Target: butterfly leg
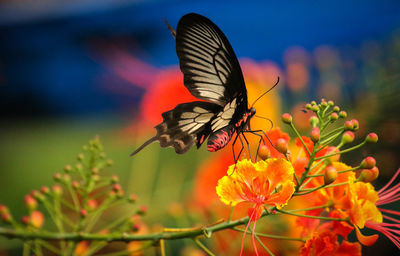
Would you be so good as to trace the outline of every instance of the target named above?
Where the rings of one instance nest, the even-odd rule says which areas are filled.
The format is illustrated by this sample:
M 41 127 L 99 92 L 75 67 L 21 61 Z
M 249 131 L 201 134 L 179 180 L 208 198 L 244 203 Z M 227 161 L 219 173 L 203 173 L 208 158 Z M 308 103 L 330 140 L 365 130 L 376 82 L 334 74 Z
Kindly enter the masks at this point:
M 241 133 L 243 133 L 243 137 L 246 138 L 244 135 L 244 133 L 250 133 L 260 137 L 258 144 L 258 145 L 255 158 L 255 162 L 257 161 L 258 151 L 259 153 L 259 148 L 261 144 L 262 141 L 265 145 L 265 142 L 262 135 L 257 132 L 263 132 L 265 134 L 262 130 L 246 130 Z M 250 153 L 250 148 L 248 149 L 249 151 L 249 155 Z M 247 144 L 249 145 L 249 144 L 246 139 Z M 250 157 L 251 159 L 251 154 Z
M 239 158 L 242 153 L 242 152 L 244 148 L 243 142 L 242 141 L 240 137 L 240 133 L 237 133 L 237 134 L 232 144 L 232 149 L 234 161 L 235 162 L 234 171 L 230 174 L 229 175 L 229 176 L 233 174 L 233 173 L 236 169 L 236 165 Z M 242 146 L 237 157 L 236 158 L 234 147 L 237 141 L 237 138 L 239 137 Z
M 247 145 L 248 150 L 249 154 L 249 157 L 251 161 L 252 159 L 250 147 L 250 145 L 245 135 L 244 136 L 244 132 L 242 130 L 241 134 L 243 137 Z M 239 137 L 241 141 L 243 148 L 244 146 L 243 142 L 241 138 L 241 137 Z

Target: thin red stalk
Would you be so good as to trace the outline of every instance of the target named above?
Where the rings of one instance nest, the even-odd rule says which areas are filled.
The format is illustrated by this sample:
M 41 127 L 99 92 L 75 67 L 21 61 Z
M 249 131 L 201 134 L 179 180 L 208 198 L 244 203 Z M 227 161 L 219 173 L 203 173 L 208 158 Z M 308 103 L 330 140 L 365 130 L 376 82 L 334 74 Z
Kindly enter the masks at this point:
M 371 222 L 367 222 L 367 227 L 378 231 L 385 235 L 387 237 L 400 249 L 400 237 L 395 235 L 391 233 L 391 231 L 396 233 L 395 231 L 385 227 L 387 225 L 383 225 L 387 223 L 381 223 L 379 224 Z
M 257 221 L 255 220 L 253 225 L 252 236 L 252 241 L 253 245 L 256 255 L 257 256 L 259 256 L 257 249 L 255 238 L 255 231 L 256 223 Z M 256 206 L 255 209 L 254 211 L 256 211 Z
M 383 217 L 384 218 L 388 220 L 392 221 L 396 223 L 399 223 L 400 225 L 400 220 L 396 219 L 386 215 L 382 215 Z
M 400 167 L 396 172 L 395 174 L 387 184 L 378 191 L 378 194 L 382 193 L 382 191 L 383 191 L 393 183 L 393 182 L 400 173 Z
M 382 208 L 377 208 L 382 212 L 384 212 L 395 215 L 400 215 L 400 212 L 398 211 L 391 210 Z
M 253 211 L 246 226 L 245 230 L 243 234 L 241 246 L 240 256 L 243 254 L 243 250 L 245 237 L 246 234 L 252 219 L 255 213 L 255 210 L 253 210 Z
M 383 205 L 398 201 L 400 200 L 400 195 L 398 195 L 395 197 L 388 196 L 380 197 L 379 199 L 376 203 L 376 205 Z

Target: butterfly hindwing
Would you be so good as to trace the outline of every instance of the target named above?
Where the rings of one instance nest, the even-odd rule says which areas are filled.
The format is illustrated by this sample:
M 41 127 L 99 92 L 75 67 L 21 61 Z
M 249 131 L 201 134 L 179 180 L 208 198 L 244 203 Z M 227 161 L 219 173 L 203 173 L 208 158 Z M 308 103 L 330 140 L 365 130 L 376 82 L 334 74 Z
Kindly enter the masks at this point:
M 207 102 L 202 102 L 198 101 L 196 102 L 184 103 L 178 105 L 173 109 L 162 114 L 163 118 L 163 122 L 155 127 L 157 131 L 157 135 L 155 137 L 160 143 L 161 147 L 173 147 L 178 154 L 183 154 L 195 144 L 199 147 L 208 136 L 211 131 L 210 126 L 211 121 L 222 108 L 218 105 Z
M 243 77 L 239 63 L 233 50 L 228 40 L 221 30 L 212 22 L 208 19 L 198 14 L 191 13 L 182 17 L 178 24 L 176 35 L 176 48 L 178 57 L 180 61 L 180 68 L 184 75 L 184 84 L 195 97 L 212 102 L 224 107 L 239 95 L 243 95 L 244 104 L 247 108 L 247 95 Z

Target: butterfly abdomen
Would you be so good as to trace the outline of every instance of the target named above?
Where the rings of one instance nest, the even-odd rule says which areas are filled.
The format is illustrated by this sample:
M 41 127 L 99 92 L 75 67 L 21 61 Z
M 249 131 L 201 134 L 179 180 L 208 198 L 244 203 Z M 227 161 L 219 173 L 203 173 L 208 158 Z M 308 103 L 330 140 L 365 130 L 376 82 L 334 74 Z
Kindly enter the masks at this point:
M 221 129 L 210 135 L 210 136 L 207 143 L 207 150 L 211 152 L 214 152 L 219 150 L 227 145 L 231 139 L 233 134 L 235 130 L 233 126 L 229 125 Z

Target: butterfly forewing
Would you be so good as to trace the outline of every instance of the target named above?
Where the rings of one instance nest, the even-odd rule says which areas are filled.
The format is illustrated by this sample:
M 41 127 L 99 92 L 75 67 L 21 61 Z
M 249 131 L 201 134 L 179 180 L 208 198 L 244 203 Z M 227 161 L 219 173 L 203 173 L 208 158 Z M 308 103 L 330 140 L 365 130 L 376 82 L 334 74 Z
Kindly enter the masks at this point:
M 130 155 L 135 154 L 153 141 L 159 141 L 162 147 L 173 147 L 177 153 L 185 153 L 195 144 L 199 148 L 211 133 L 208 145 L 209 151 L 215 151 L 225 146 L 229 141 L 235 131 L 240 132 L 237 125 L 248 109 L 247 93 L 240 65 L 232 48 L 226 37 L 218 27 L 208 19 L 200 15 L 191 13 L 184 16 L 180 19 L 176 32 L 176 49 L 180 64 L 180 68 L 184 75 L 184 84 L 195 97 L 209 102 L 199 101 L 180 104 L 172 110 L 163 113 L 163 122 L 155 127 L 157 131 L 157 135 L 147 141 Z
M 247 96 L 243 76 L 236 56 L 231 46 L 226 37 L 218 27 L 208 19 L 197 14 L 192 13 L 182 17 L 178 24 L 176 36 L 176 48 L 180 63 L 180 68 L 184 75 L 184 84 L 195 97 L 215 103 L 223 107 L 230 103 L 239 95 L 243 98 L 242 105 L 247 109 Z

